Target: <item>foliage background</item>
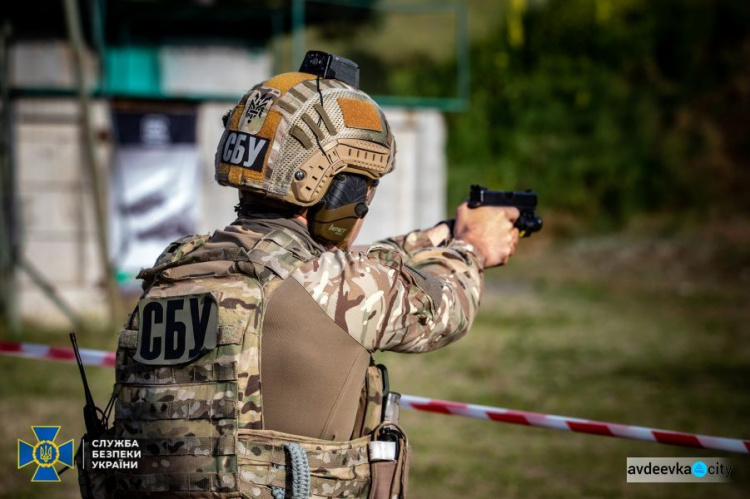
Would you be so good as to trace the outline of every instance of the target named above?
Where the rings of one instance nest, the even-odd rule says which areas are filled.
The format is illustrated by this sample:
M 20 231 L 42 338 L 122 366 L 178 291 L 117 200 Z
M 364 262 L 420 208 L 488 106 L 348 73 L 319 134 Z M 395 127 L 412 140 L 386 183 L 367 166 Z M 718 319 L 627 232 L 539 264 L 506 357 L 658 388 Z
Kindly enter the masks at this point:
M 482 0 L 466 0 L 469 16 L 471 92 L 468 110 L 448 114 L 449 206 L 460 203 L 471 180 L 510 189 L 532 187 L 540 193 L 544 206 L 595 226 L 614 228 L 624 226 L 631 216 L 641 213 L 666 213 L 673 217 L 747 215 L 750 211 L 750 200 L 742 194 L 750 187 L 750 139 L 746 131 L 750 122 L 750 3 L 742 0 Z M 401 0 L 382 0 L 368 17 L 351 8 L 363 22 L 347 26 L 339 22 L 308 29 L 307 44 L 343 54 L 361 63 L 363 87 L 374 95 L 448 97 L 457 95 L 457 62 L 455 18 L 431 0 L 414 0 L 408 4 L 422 7 L 408 11 L 398 10 Z M 317 6 L 336 7 L 335 0 L 313 0 Z
M 477 178 L 489 185 L 516 187 L 534 186 L 546 205 L 595 221 L 622 225 L 634 213 L 667 212 L 682 216 L 699 212 L 721 217 L 733 212 L 748 214 L 750 203 L 744 194 L 750 186 L 750 135 L 750 3 L 739 0 L 651 1 L 640 0 L 553 0 L 546 2 L 506 1 L 507 13 L 497 27 L 472 45 L 472 99 L 469 111 L 449 117 L 450 200 L 457 202 L 462 194 L 458 187 L 466 177 Z

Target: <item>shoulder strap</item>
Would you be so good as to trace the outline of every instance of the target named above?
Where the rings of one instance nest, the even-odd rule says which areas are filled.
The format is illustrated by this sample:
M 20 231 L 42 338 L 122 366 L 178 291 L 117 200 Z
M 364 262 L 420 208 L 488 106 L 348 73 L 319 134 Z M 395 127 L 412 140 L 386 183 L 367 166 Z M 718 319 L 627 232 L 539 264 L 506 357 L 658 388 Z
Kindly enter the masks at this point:
M 161 255 L 157 259 L 155 266 L 158 266 L 163 264 L 180 260 L 190 253 L 203 246 L 210 238 L 210 234 L 204 234 L 200 235 L 188 235 L 175 241 L 169 245 Z
M 209 261 L 228 261 L 237 262 L 239 270 L 245 273 L 253 275 L 264 280 L 268 271 L 285 280 L 300 264 L 315 256 L 294 237 L 284 230 L 274 230 L 265 235 L 256 242 L 252 249 L 248 250 L 240 247 L 232 248 L 225 248 L 203 251 L 194 251 L 205 245 L 209 239 L 210 235 L 187 236 L 171 244 L 159 258 L 154 267 L 142 269 L 136 277 L 140 279 L 150 280 L 165 270 L 184 265 Z
M 275 276 L 283 280 L 287 278 L 298 267 L 315 256 L 292 235 L 286 231 L 278 229 L 267 233 L 255 244 L 251 250 L 246 251 L 244 255 L 246 259 L 237 263 L 240 270 L 247 271 L 248 266 L 252 267 L 253 274 L 264 282 Z

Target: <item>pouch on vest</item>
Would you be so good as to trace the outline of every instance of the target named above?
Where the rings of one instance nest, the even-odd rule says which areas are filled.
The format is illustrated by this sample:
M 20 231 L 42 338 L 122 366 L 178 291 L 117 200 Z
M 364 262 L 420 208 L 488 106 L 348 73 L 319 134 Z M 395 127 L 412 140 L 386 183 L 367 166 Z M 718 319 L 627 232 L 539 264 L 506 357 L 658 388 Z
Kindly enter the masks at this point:
M 329 441 L 269 430 L 240 430 L 238 436 L 237 456 L 241 471 L 240 476 L 240 491 L 247 497 L 257 497 L 269 499 L 273 497 L 298 497 L 291 492 L 298 488 L 299 482 L 307 481 L 306 485 L 309 496 L 317 498 L 366 498 L 370 487 L 370 465 L 368 455 L 369 436 L 347 441 Z M 290 459 L 288 447 L 292 444 L 305 453 L 306 462 L 302 471 Z
M 369 435 L 380 425 L 382 419 L 384 382 L 381 369 L 371 360 L 368 368 L 366 372 L 365 381 L 360 396 L 359 406 L 352 435 L 352 438 L 356 438 Z
M 397 425 L 386 421 L 373 432 L 373 439 L 368 445 L 370 463 L 371 485 L 368 499 L 403 499 L 407 495 L 410 451 L 409 443 L 402 429 Z

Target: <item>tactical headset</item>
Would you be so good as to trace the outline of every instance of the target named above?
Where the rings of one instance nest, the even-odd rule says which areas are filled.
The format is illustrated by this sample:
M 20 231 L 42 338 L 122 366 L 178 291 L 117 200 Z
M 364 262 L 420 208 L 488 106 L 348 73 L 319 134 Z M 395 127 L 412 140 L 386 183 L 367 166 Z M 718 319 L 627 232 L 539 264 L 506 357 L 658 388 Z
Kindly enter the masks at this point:
M 349 242 L 348 237 L 359 219 L 364 217 L 369 211 L 368 205 L 378 181 L 369 179 L 363 176 L 350 173 L 341 173 L 335 176 L 332 184 L 322 201 L 308 211 L 308 223 L 311 233 L 318 239 L 341 246 Z M 368 188 L 371 189 L 368 197 Z

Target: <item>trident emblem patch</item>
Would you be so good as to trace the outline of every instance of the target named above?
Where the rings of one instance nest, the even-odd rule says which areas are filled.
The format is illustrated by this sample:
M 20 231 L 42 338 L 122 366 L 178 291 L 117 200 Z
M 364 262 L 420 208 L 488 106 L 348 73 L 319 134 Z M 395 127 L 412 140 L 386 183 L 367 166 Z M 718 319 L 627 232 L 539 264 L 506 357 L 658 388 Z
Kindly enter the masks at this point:
M 32 463 L 36 464 L 37 468 L 30 482 L 59 482 L 60 478 L 54 467 L 58 462 L 69 467 L 74 467 L 73 458 L 74 439 L 57 446 L 54 441 L 61 428 L 58 426 L 31 426 L 37 441 L 35 445 L 30 444 L 22 440 L 18 439 L 18 469 L 22 468 Z

